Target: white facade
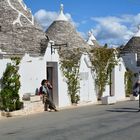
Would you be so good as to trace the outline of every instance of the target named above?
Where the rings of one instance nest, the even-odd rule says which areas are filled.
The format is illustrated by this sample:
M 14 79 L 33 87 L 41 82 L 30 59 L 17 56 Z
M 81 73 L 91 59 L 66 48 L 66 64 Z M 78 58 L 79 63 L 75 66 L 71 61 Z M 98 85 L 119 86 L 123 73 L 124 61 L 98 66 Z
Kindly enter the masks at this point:
M 57 106 L 62 107 L 71 105 L 70 99 L 67 93 L 68 92 L 66 80 L 64 76 L 63 75 L 62 71 L 60 69 L 59 58 L 60 60 L 57 50 L 51 47 L 51 44 L 49 44 L 46 51 L 45 55 L 45 59 L 47 64 L 47 68 L 48 67 L 52 68 L 52 73 L 51 78 L 47 77 L 52 82 L 53 88 L 53 97 L 54 101 Z
M 19 93 L 21 98 L 23 95 L 24 94 L 31 93 L 29 94 L 35 95 L 35 94 L 39 88 L 40 84 L 41 86 L 41 81 L 42 79 L 46 79 L 46 63 L 43 57 L 36 57 L 38 58 L 31 57 L 27 54 L 25 54 L 25 55 L 22 59 L 20 65 L 19 73 L 21 76 L 20 78 L 21 86 Z
M 20 77 L 21 87 L 19 91 L 19 94 L 22 99 L 22 97 L 24 94 L 29 93 L 33 95 L 35 94 L 37 88 L 39 88 L 42 78 L 43 80 L 45 76 L 46 78 L 46 74 L 45 65 L 44 61 L 42 57 L 38 57 L 38 58 L 31 57 L 27 54 L 25 54 L 25 55 L 22 59 L 19 67 L 19 71 Z M 4 70 L 5 71 L 7 63 L 11 63 L 11 60 L 9 59 L 0 59 L 0 78 L 2 78 L 3 74 Z
M 42 79 L 46 79 L 50 80 L 53 86 L 52 95 L 54 102 L 56 106 L 61 107 L 70 106 L 71 104 L 70 98 L 68 94 L 67 82 L 65 77 L 63 75 L 62 71 L 61 71 L 59 62 L 60 58 L 58 54 L 57 49 L 55 49 L 51 46 L 52 42 L 48 44 L 44 57 L 32 57 L 27 54 L 22 58 L 20 65 L 19 74 L 22 76 L 20 77 L 21 87 L 19 93 L 21 98 L 24 94 L 31 93 L 29 94 L 35 95 L 36 92 L 39 88 L 41 84 Z M 97 91 L 95 85 L 95 76 L 96 76 L 92 66 L 88 55 L 86 54 L 82 54 L 80 61 L 80 68 L 79 72 L 80 80 L 80 89 L 78 94 L 80 95 L 80 102 L 78 103 L 88 102 L 92 102 L 96 103 L 97 101 Z M 125 98 L 125 90 L 124 79 L 125 67 L 123 62 L 121 58 L 119 62 L 119 63 L 114 69 L 112 75 L 112 79 L 111 96 L 115 97 L 117 101 L 122 100 Z M 0 59 L 0 66 L 1 64 L 0 73 L 0 77 L 2 77 L 4 70 L 5 72 L 6 64 L 12 61 L 9 60 L 11 59 Z M 110 88 L 107 84 L 103 97 L 108 96 L 110 96 Z
M 111 75 L 111 84 L 112 82 L 111 86 L 107 85 L 106 84 L 105 92 L 103 94 L 102 99 L 102 103 L 105 104 L 109 104 L 116 103 L 118 101 L 125 100 L 125 75 L 126 69 L 122 58 L 119 58 L 118 63 L 114 68 Z
M 80 64 L 80 69 L 79 73 L 80 79 L 80 102 L 96 102 L 97 100 L 97 95 L 95 85 L 95 74 L 93 70 L 92 71 L 92 66 L 88 56 L 87 54 L 83 54 L 81 57 Z
M 119 65 L 116 65 L 113 71 L 112 76 L 112 89 L 111 89 L 112 91 L 111 95 L 114 96 L 115 96 L 117 101 L 124 100 L 125 98 L 125 75 L 126 69 L 123 61 L 122 58 L 120 58 L 118 64 Z

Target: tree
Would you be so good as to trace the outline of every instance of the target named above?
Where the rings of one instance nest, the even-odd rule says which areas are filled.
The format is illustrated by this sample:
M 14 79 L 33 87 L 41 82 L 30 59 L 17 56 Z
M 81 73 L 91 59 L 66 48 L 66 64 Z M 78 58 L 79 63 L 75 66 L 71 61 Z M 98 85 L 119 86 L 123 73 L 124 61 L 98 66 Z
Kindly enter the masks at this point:
M 60 62 L 62 73 L 63 71 L 63 74 L 67 81 L 68 89 L 68 94 L 69 94 L 71 99 L 71 103 L 78 103 L 79 99 L 80 101 L 80 97 L 77 93 L 79 92 L 80 85 L 79 78 L 79 67 L 80 63 L 79 62 L 81 54 L 80 55 L 79 49 L 74 49 L 70 50 L 66 49 L 68 50 L 63 51 L 65 50 L 62 51 L 63 54 L 61 56 Z M 65 52 L 65 56 L 64 54 Z
M 7 66 L 5 72 L 4 71 L 3 76 L 1 80 L 1 84 L 0 99 L 0 109 L 6 111 L 11 111 L 16 110 L 21 108 L 21 104 L 22 104 L 19 99 L 19 94 L 18 94 L 20 86 L 20 79 L 19 81 L 20 75 L 18 74 L 20 59 L 17 57 L 13 57 L 15 58 L 11 58 L 11 60 L 12 62 L 7 64 Z
M 72 59 L 70 60 L 65 60 L 61 61 L 61 70 L 62 70 L 64 75 L 67 80 L 68 90 L 68 94 L 70 95 L 71 99 L 71 103 L 77 103 L 80 99 L 79 95 L 77 95 L 77 93 L 79 90 L 79 68 L 78 64 L 76 64 Z
M 107 48 L 107 44 L 106 43 L 104 47 L 97 48 L 93 48 L 90 53 L 92 57 L 91 60 L 93 66 L 94 66 L 96 74 L 96 78 L 95 81 L 97 86 L 98 92 L 98 99 L 100 99 L 101 98 L 104 91 L 105 91 L 105 87 L 107 84 L 111 84 L 109 78 L 112 71 L 112 70 L 117 63 L 116 56 L 116 54 L 113 48 Z

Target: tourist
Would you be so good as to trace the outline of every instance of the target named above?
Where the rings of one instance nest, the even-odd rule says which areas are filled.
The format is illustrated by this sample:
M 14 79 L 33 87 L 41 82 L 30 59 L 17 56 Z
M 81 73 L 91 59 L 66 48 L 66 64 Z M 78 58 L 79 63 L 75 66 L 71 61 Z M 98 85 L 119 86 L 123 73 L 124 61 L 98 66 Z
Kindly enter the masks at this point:
M 52 86 L 49 81 L 44 79 L 43 81 L 42 79 L 41 85 L 42 85 L 40 89 L 42 90 L 40 91 L 42 94 L 43 98 L 42 98 L 44 105 L 44 111 L 48 111 L 49 108 L 51 112 L 51 110 L 58 111 L 56 108 L 54 103 L 53 103 L 51 94 L 50 89 L 52 89 Z
M 133 88 L 133 96 L 136 96 L 136 98 L 139 94 L 139 110 L 138 110 L 140 113 L 140 78 L 135 84 Z

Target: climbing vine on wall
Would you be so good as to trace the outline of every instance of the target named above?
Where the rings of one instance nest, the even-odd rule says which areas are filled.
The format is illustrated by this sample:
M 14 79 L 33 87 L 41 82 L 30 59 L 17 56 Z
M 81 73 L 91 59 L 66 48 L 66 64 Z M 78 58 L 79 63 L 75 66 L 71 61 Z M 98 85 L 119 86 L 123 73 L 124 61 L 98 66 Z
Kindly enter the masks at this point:
M 125 78 L 124 76 L 125 80 L 124 78 L 125 86 L 125 90 L 126 96 L 130 96 L 131 93 L 132 95 L 133 83 L 133 75 L 134 75 L 132 71 L 127 69 L 127 71 L 125 73 Z
M 79 81 L 79 60 L 80 60 L 77 53 L 74 52 L 76 51 L 74 51 L 70 53 L 70 52 L 71 51 L 67 52 L 65 56 L 61 57 L 60 63 L 61 65 L 61 69 L 65 78 L 66 78 L 66 80 L 68 87 L 68 94 L 69 94 L 71 99 L 71 103 L 78 103 L 79 99 L 80 101 L 80 96 L 78 94 L 80 86 Z
M 110 84 L 109 76 L 111 75 L 112 69 L 113 69 L 115 65 L 117 65 L 118 62 L 116 58 L 116 51 L 112 48 L 108 48 L 106 44 L 104 47 L 97 48 L 93 48 L 90 52 L 91 57 L 91 61 L 96 73 L 96 78 L 95 80 L 98 91 L 98 99 L 100 99 L 101 98 L 103 93 L 105 90 L 105 86 L 108 84 Z

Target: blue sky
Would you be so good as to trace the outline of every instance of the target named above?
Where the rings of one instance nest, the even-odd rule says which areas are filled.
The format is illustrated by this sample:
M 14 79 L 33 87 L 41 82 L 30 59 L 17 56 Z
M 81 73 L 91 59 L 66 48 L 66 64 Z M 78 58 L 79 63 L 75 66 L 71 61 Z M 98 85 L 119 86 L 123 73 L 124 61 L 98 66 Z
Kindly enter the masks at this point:
M 98 42 L 102 44 L 107 43 L 110 45 L 118 45 L 125 44 L 135 33 L 138 29 L 137 28 L 138 24 L 140 24 L 140 0 L 80 0 L 28 0 L 24 0 L 24 1 L 28 8 L 30 8 L 35 17 L 38 21 L 43 27 L 45 30 L 53 21 L 58 15 L 60 7 L 60 4 L 63 3 L 64 5 L 64 12 L 69 20 L 74 24 L 78 32 L 80 32 L 82 36 L 86 39 L 87 38 L 87 34 L 90 29 L 93 33 Z

